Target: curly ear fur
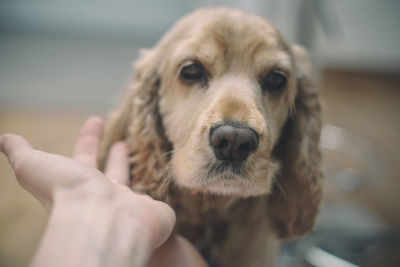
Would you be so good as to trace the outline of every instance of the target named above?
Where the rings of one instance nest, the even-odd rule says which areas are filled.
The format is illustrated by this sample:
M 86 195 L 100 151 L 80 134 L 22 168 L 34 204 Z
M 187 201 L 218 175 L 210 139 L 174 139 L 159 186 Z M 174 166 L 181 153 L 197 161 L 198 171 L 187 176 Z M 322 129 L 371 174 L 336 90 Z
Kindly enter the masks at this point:
M 297 83 L 298 89 L 298 94 L 295 100 L 295 110 L 288 119 L 282 131 L 280 140 L 274 149 L 274 154 L 281 162 L 281 172 L 276 181 L 271 195 L 268 200 L 269 202 L 269 214 L 272 225 L 276 232 L 279 238 L 287 238 L 302 235 L 313 227 L 315 217 L 317 213 L 318 207 L 321 197 L 321 181 L 322 175 L 320 169 L 320 161 L 319 140 L 321 125 L 321 108 L 317 90 L 310 78 L 311 74 L 311 70 L 305 50 L 296 45 L 292 47 L 296 62 L 298 79 Z
M 125 140 L 128 146 L 129 156 L 129 160 L 131 171 L 132 187 L 138 191 L 153 192 L 151 195 L 155 196 L 161 190 L 160 185 L 166 184 L 165 177 L 161 179 L 165 173 L 168 159 L 166 155 L 169 144 L 164 136 L 161 118 L 158 112 L 158 91 L 160 84 L 160 77 L 158 73 L 159 61 L 157 54 L 152 50 L 142 50 L 139 59 L 134 63 L 135 75 L 134 80 L 127 93 L 120 108 L 111 114 L 106 127 L 103 148 L 103 160 L 111 144 L 119 140 Z

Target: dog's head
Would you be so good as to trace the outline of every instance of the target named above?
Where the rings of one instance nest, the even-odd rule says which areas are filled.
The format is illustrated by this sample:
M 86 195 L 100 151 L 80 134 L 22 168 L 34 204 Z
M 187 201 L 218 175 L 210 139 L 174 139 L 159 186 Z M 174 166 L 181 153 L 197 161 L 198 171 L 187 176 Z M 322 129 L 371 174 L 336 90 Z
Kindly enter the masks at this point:
M 272 25 L 260 17 L 237 10 L 219 8 L 198 10 L 179 21 L 154 48 L 143 51 L 135 66 L 136 70 L 135 80 L 122 108 L 117 111 L 110 123 L 108 141 L 127 138 L 130 147 L 134 180 L 159 182 L 169 178 L 178 186 L 215 194 L 245 197 L 269 194 L 271 220 L 282 237 L 300 234 L 311 227 L 320 197 L 318 140 L 321 124 L 319 116 L 320 110 L 317 92 L 309 78 L 310 72 L 303 49 L 297 46 L 290 46 Z

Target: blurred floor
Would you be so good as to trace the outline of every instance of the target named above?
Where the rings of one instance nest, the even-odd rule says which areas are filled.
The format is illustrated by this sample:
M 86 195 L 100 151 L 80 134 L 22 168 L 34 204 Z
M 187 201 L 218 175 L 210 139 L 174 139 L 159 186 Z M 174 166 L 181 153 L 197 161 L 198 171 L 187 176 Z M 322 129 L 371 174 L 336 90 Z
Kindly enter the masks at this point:
M 344 128 L 369 140 L 378 148 L 387 159 L 389 171 L 387 177 L 378 177 L 372 185 L 347 195 L 343 201 L 351 200 L 357 201 L 370 208 L 386 222 L 388 226 L 396 230 L 400 230 L 400 216 L 397 205 L 400 201 L 400 165 L 399 159 L 400 144 L 399 140 L 400 126 L 400 76 L 365 74 L 333 70 L 323 72 L 321 86 L 325 104 L 325 121 Z M 46 222 L 46 212 L 32 197 L 18 186 L 3 156 L 0 158 L 0 266 L 26 266 L 36 247 Z M 22 134 L 29 139 L 36 148 L 55 153 L 69 155 L 80 126 L 88 114 L 87 109 L 80 113 L 78 108 L 71 112 L 46 112 L 45 108 L 22 109 L 17 106 L 13 107 L 8 102 L 7 109 L 0 109 L 0 133 L 11 132 Z

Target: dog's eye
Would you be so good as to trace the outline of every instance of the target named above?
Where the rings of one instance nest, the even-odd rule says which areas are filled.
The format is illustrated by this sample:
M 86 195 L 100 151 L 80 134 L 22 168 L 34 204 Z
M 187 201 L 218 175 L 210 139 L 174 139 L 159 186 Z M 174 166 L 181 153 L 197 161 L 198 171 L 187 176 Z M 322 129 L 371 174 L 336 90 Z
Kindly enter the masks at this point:
M 261 86 L 263 91 L 278 92 L 284 89 L 286 85 L 287 81 L 286 75 L 281 72 L 277 71 L 270 71 L 261 81 Z
M 204 67 L 199 63 L 193 63 L 183 67 L 180 72 L 180 77 L 184 80 L 190 82 L 195 82 L 204 80 L 206 77 L 206 73 Z

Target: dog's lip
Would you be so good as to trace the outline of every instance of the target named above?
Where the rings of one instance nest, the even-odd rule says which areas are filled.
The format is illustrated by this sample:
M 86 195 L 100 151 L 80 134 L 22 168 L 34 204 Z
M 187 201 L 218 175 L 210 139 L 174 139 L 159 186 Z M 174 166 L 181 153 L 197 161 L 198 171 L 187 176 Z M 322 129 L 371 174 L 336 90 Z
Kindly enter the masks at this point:
M 225 179 L 233 179 L 230 177 L 246 177 L 247 172 L 244 166 L 243 162 L 237 161 L 219 161 L 217 162 L 211 163 L 205 168 L 209 171 L 207 171 L 207 179 L 211 179 L 214 177 L 225 177 Z

